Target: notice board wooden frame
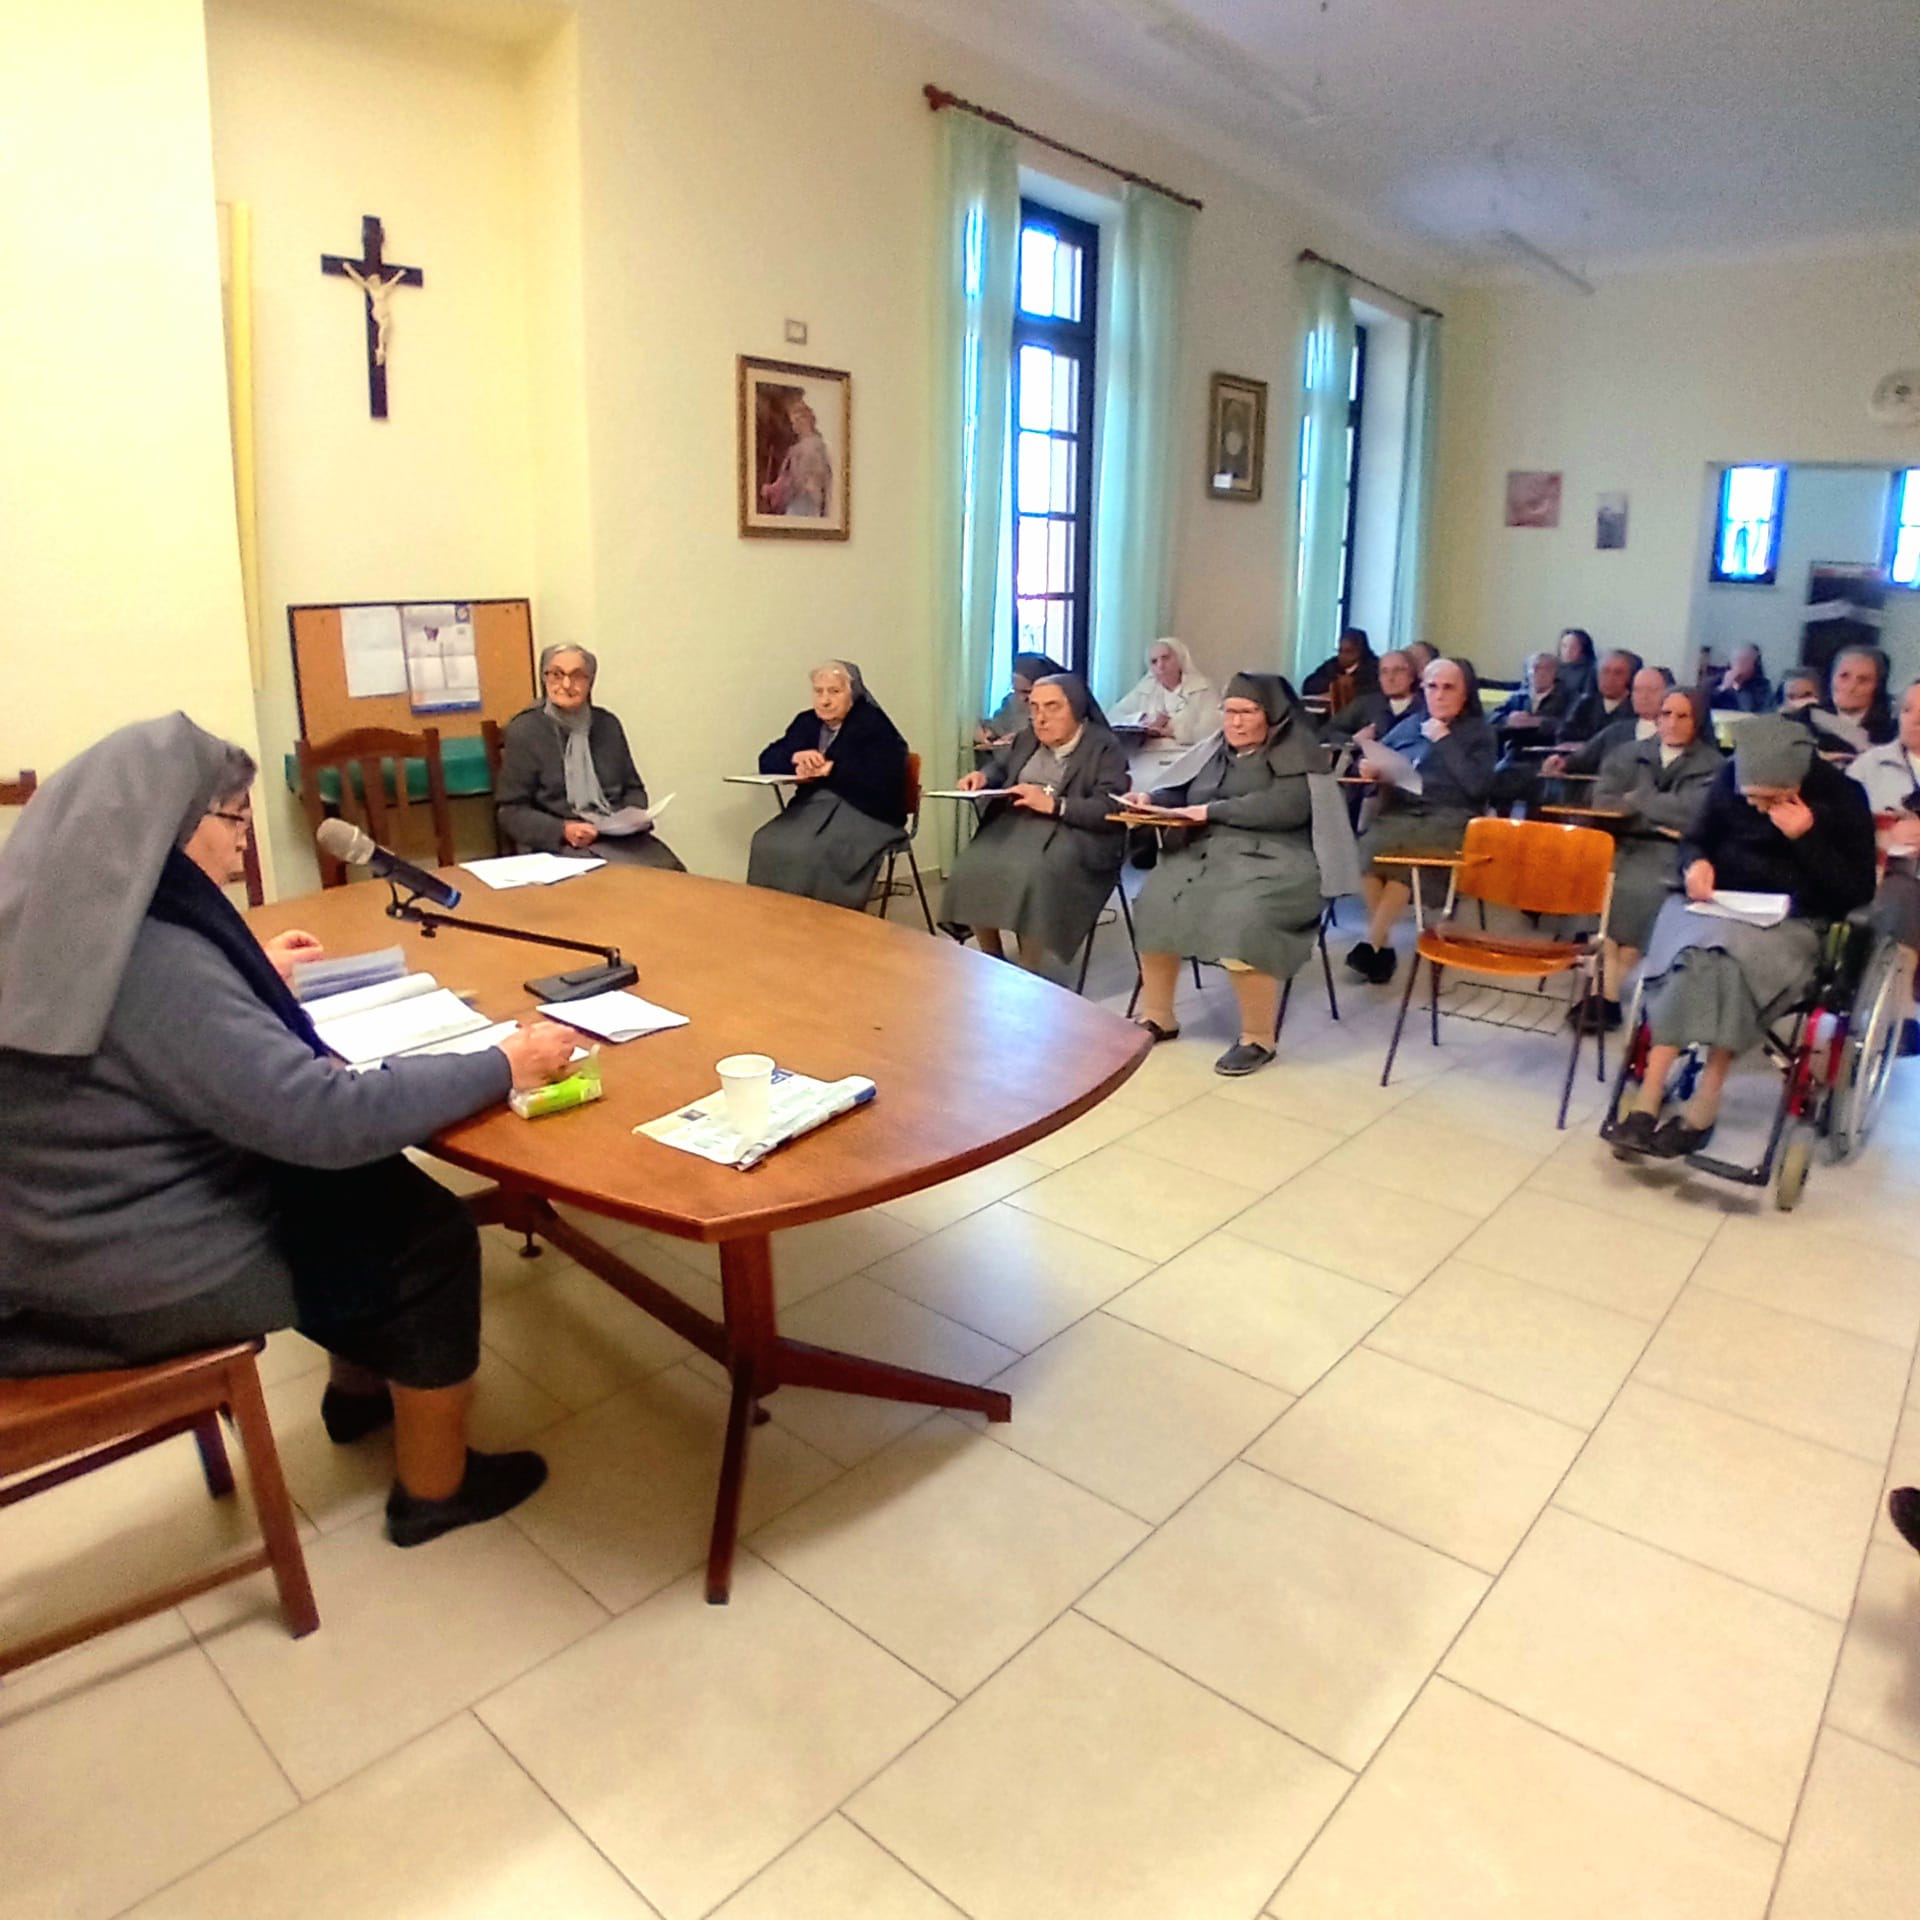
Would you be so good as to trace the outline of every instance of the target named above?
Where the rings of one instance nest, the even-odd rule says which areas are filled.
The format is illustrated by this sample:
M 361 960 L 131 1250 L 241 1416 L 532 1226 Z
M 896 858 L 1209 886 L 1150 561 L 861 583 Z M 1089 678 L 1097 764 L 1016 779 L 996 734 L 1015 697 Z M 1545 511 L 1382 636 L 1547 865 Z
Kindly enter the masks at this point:
M 465 600 L 412 596 L 405 601 L 298 605 L 287 608 L 300 736 L 315 743 L 356 728 L 383 728 L 410 731 L 433 725 L 444 739 L 478 737 L 486 720 L 504 724 L 534 700 L 537 691 L 530 600 L 524 599 Z M 352 698 L 347 693 L 341 614 L 345 606 L 397 606 L 462 604 L 471 608 L 482 702 L 478 708 L 415 713 L 408 693 Z

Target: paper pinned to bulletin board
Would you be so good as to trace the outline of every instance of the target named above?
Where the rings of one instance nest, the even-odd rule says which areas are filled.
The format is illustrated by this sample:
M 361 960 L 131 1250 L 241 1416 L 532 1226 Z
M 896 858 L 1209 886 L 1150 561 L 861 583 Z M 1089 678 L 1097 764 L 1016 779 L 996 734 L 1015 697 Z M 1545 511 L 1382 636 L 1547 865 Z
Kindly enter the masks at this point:
M 471 607 L 464 603 L 406 604 L 399 609 L 405 652 L 407 685 L 414 713 L 479 710 L 481 703 L 478 659 Z

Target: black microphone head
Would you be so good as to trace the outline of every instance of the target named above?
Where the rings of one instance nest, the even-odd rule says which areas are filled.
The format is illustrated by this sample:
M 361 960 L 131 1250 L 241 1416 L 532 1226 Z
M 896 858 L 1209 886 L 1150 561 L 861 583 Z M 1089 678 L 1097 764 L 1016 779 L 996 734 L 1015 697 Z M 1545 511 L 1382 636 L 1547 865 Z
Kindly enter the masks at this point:
M 368 863 L 376 849 L 376 844 L 370 836 L 352 822 L 341 818 L 333 818 L 322 822 L 315 835 L 317 845 L 322 853 L 349 864 L 362 865 Z

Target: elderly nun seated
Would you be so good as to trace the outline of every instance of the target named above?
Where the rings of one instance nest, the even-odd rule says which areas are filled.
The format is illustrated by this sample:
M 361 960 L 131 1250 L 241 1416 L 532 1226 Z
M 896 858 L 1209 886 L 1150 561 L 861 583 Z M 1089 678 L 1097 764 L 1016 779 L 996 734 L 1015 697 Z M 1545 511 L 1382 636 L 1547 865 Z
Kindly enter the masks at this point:
M 1676 887 L 1675 838 L 1690 826 L 1724 761 L 1717 747 L 1703 729 L 1699 695 L 1676 687 L 1665 694 L 1656 722 L 1657 736 L 1616 747 L 1603 762 L 1591 804 L 1596 811 L 1620 814 L 1607 937 L 1603 949 L 1603 996 L 1598 1015 L 1609 1030 L 1620 1026 L 1621 982 L 1638 964 L 1660 911 Z
M 683 864 L 656 835 L 646 814 L 649 798 L 618 717 L 593 703 L 592 692 L 597 673 L 597 656 L 582 647 L 558 645 L 545 649 L 540 660 L 545 702 L 524 709 L 506 726 L 495 800 L 501 830 L 523 851 L 588 854 L 611 861 L 684 872 Z
M 869 694 L 856 664 L 835 659 L 821 664 L 811 675 L 813 700 L 759 756 L 760 773 L 793 775 L 799 784 L 784 810 L 752 836 L 747 882 L 860 911 L 869 900 L 882 857 L 904 841 L 908 746 L 894 724 Z
M 944 891 L 944 923 L 973 930 L 984 952 L 1004 958 L 1003 929 L 1017 936 L 1020 964 L 1037 971 L 1066 964 L 1087 940 L 1118 876 L 1125 845 L 1124 829 L 1107 819 L 1128 783 L 1126 755 L 1080 679 L 1063 673 L 1038 681 L 1029 696 L 1027 725 L 985 767 L 960 779 L 962 790 L 1001 790 L 986 807 L 979 830 L 958 856 Z
M 287 982 L 296 962 L 322 957 L 313 936 L 291 931 L 261 943 L 222 891 L 241 877 L 254 762 L 177 714 L 121 729 L 67 764 L 41 788 L 0 853 L 0 1377 L 138 1366 L 296 1326 L 333 1357 L 319 1412 L 331 1440 L 345 1444 L 393 1423 L 395 1478 L 385 1514 L 389 1538 L 405 1547 L 504 1512 L 537 1490 L 546 1471 L 537 1453 L 480 1454 L 466 1447 L 466 1419 L 480 1350 L 481 1262 L 477 1231 L 462 1201 L 404 1158 L 401 1149 L 566 1070 L 573 1036 L 552 1023 L 516 1030 L 480 1053 L 399 1058 L 372 1072 L 352 1073 L 328 1052 Z
M 1358 868 L 1351 829 L 1325 755 L 1286 681 L 1277 675 L 1240 673 L 1229 682 L 1222 708 L 1223 740 L 1187 784 L 1126 798 L 1182 813 L 1194 830 L 1178 829 L 1141 894 L 1136 916 L 1144 994 L 1141 1022 L 1158 1041 L 1174 1037 L 1173 997 L 1181 957 L 1219 962 L 1231 976 L 1240 1015 L 1240 1039 L 1216 1061 L 1216 1072 L 1233 1077 L 1251 1073 L 1271 1061 L 1280 987 L 1311 957 L 1325 900 L 1358 887 Z
M 1772 1022 L 1793 1005 L 1813 981 L 1821 949 L 1821 926 L 1867 904 L 1876 889 L 1873 815 L 1862 788 L 1816 755 L 1812 735 L 1790 720 L 1762 715 L 1741 726 L 1730 763 L 1717 774 L 1679 852 L 1685 898 L 1669 899 L 1654 925 L 1645 962 L 1645 997 L 1650 1043 L 1636 1105 L 1620 1122 L 1612 1139 L 1617 1153 L 1680 1159 L 1703 1148 L 1713 1133 L 1728 1073 L 1736 1057 L 1760 1044 Z M 1711 903 L 1719 890 L 1790 896 L 1790 917 L 1770 926 L 1690 911 L 1689 903 Z M 1689 1108 L 1661 1120 L 1666 1080 L 1683 1048 L 1706 1048 L 1706 1061 Z

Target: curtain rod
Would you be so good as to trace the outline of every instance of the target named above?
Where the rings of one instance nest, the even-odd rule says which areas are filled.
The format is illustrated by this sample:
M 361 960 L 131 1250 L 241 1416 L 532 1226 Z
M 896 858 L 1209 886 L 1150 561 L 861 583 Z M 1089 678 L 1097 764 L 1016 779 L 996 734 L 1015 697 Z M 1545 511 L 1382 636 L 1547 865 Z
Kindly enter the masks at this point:
M 1304 248 L 1296 255 L 1297 262 L 1309 262 L 1324 265 L 1359 284 L 1385 294 L 1411 308 L 1418 314 L 1438 319 L 1444 317 L 1440 310 L 1417 301 L 1382 283 L 1357 273 L 1342 263 L 1332 260 L 1310 248 Z
M 1015 132 L 1047 148 L 1084 162 L 1117 179 L 1145 187 L 1197 211 L 1202 210 L 1203 202 L 1141 174 L 1115 165 L 1015 121 L 1005 115 L 972 102 L 928 82 L 922 89 L 931 110 L 956 109 Z

